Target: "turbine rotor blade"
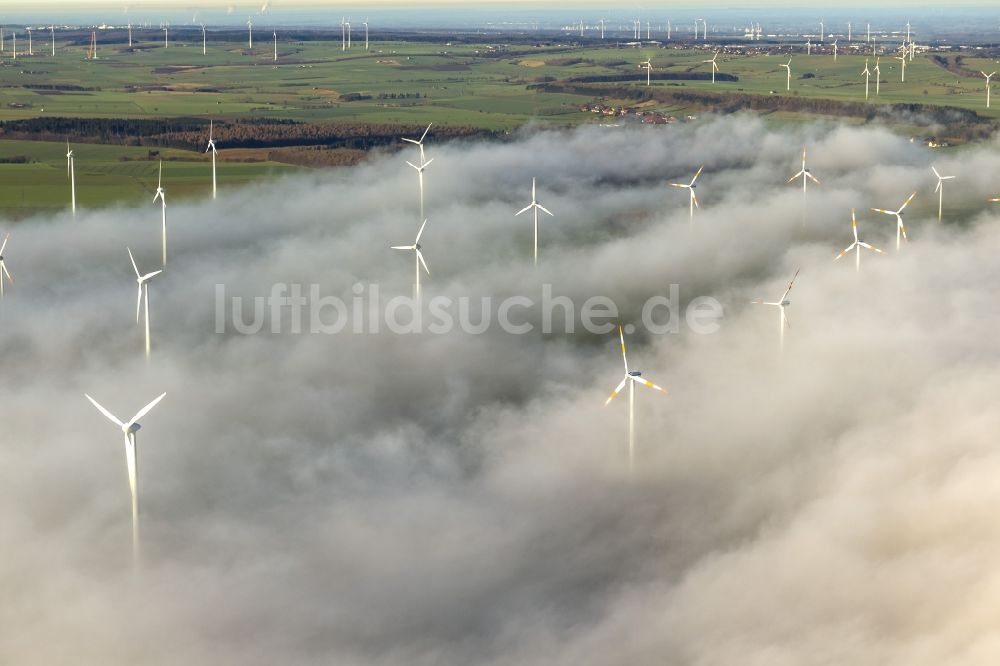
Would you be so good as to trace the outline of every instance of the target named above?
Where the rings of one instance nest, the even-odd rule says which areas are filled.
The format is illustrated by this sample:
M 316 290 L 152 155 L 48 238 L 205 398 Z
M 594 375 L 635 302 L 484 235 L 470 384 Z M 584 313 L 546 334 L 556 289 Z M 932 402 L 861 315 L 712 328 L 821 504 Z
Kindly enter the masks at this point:
M 419 249 L 415 249 L 416 254 L 419 261 L 428 275 L 431 274 L 429 270 L 421 252 Z
M 629 377 L 628 375 L 622 379 L 620 384 L 614 389 L 606 401 L 605 406 L 609 404 L 617 397 L 628 381 Z
M 416 237 L 415 244 L 413 245 L 415 245 L 420 242 L 419 241 L 421 237 L 425 227 L 428 221 L 429 220 L 425 219 L 422 224 L 420 228 Z
M 665 389 L 641 377 L 629 375 L 634 382 L 642 384 L 648 387 L 666 394 L 669 392 Z
M 127 251 L 136 274 L 137 278 L 141 277 L 141 275 L 134 260 L 134 258 L 130 250 L 131 249 L 127 247 Z
M 84 395 L 103 415 L 121 428 L 126 428 L 126 424 L 121 421 L 116 417 L 112 413 L 102 406 L 88 394 Z
M 140 419 L 147 414 L 166 396 L 166 392 L 164 392 L 144 407 L 129 421 L 128 425 L 130 426 L 136 423 Z

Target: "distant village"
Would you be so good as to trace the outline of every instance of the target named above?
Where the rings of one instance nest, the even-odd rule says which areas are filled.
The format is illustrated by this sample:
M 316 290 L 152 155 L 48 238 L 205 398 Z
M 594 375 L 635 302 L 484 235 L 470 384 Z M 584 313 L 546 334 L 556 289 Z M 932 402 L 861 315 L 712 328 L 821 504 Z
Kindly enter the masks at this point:
M 611 118 L 623 118 L 646 124 L 660 125 L 676 123 L 680 120 L 675 116 L 666 114 L 660 111 L 635 107 L 606 105 L 601 103 L 595 103 L 581 106 L 578 110 Z M 683 120 L 690 121 L 696 120 L 696 116 L 688 115 Z

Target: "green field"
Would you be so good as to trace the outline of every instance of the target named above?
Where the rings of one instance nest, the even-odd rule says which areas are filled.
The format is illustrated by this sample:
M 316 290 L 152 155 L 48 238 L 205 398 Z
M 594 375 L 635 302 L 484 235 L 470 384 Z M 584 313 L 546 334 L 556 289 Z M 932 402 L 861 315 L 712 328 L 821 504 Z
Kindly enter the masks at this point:
M 202 55 L 201 44 L 175 41 L 163 49 L 161 32 L 137 33 L 136 49 L 99 44 L 98 60 L 86 60 L 86 46 L 58 43 L 56 57 L 51 57 L 47 40 L 36 39 L 34 56 L 19 55 L 15 62 L 8 51 L 0 55 L 0 121 L 42 117 L 116 118 L 156 118 L 198 117 L 232 121 L 254 118 L 326 123 L 436 124 L 506 131 L 532 121 L 562 126 L 598 122 L 602 119 L 578 109 L 594 96 L 540 92 L 531 85 L 586 76 L 635 76 L 636 80 L 614 85 L 645 89 L 645 79 L 637 64 L 649 57 L 656 73 L 709 72 L 709 49 L 634 48 L 519 45 L 500 50 L 487 45 L 374 42 L 368 52 L 357 45 L 345 54 L 338 41 L 279 42 L 279 59 L 274 63 L 271 41 L 264 41 L 248 54 L 245 44 L 209 42 L 207 55 Z M 165 182 L 172 198 L 208 195 L 211 168 L 203 153 L 170 149 L 74 143 L 80 207 L 140 201 L 155 189 L 157 160 L 164 158 Z M 720 73 L 738 76 L 735 82 L 692 80 L 653 81 L 652 89 L 792 96 L 857 102 L 864 101 L 863 67 L 872 56 L 842 51 L 836 61 L 831 54 L 793 55 L 791 93 L 785 93 L 785 54 L 719 54 Z M 0 161 L 26 157 L 27 163 L 0 163 L 0 212 L 11 217 L 68 206 L 64 144 L 0 139 Z M 935 63 L 928 54 L 920 54 L 906 66 L 906 83 L 900 82 L 899 59 L 882 57 L 880 93 L 876 98 L 874 77 L 871 84 L 871 103 L 914 103 L 971 109 L 992 119 L 1000 118 L 1000 104 L 987 111 L 982 77 L 958 75 Z M 220 144 L 219 182 L 222 188 L 300 168 L 268 161 L 267 152 L 249 156 Z M 968 71 L 997 69 L 994 59 L 968 57 L 962 65 Z M 807 119 L 797 113 L 775 113 L 778 122 Z M 679 116 L 688 111 L 682 106 L 664 106 L 659 110 Z

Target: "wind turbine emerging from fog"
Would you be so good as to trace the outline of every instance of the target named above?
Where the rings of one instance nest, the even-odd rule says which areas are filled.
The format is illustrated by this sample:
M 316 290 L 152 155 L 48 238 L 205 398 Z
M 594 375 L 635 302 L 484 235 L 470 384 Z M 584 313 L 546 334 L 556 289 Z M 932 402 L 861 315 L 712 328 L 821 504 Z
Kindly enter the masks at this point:
M 162 161 L 160 161 L 159 168 L 158 184 L 153 201 L 160 199 L 161 203 L 162 217 L 162 265 L 166 267 L 167 255 L 166 226 L 166 213 L 165 192 L 162 186 Z
M 861 247 L 865 248 L 880 254 L 885 254 L 882 250 L 875 247 L 859 239 L 855 213 L 855 209 L 852 209 L 852 229 L 854 237 L 854 242 L 840 253 L 834 260 L 838 260 L 853 250 L 856 252 L 856 272 L 860 272 L 860 263 Z
M 786 84 L 786 91 L 790 91 L 791 70 L 790 66 L 791 60 L 790 56 L 787 64 L 781 64 L 778 66 L 785 68 L 787 73 Z
M 703 61 L 703 63 L 710 63 L 712 68 L 712 83 L 715 84 L 715 76 L 719 69 L 717 64 L 718 50 L 714 54 L 712 59 Z
M 938 215 L 939 223 L 942 219 L 943 201 L 943 184 L 945 180 L 954 179 L 956 176 L 941 176 L 934 166 L 931 167 L 938 180 L 935 192 L 939 194 L 939 217 Z
M 628 407 L 626 436 L 630 471 L 634 470 L 635 438 L 634 413 L 635 395 L 634 397 L 635 384 L 641 384 L 663 393 L 668 393 L 665 389 L 643 378 L 641 371 L 629 371 L 622 327 L 619 323 L 619 332 L 625 373 L 624 377 L 605 402 L 605 406 L 609 405 L 619 394 L 626 385 L 628 386 Z
M 686 189 L 689 191 L 690 207 L 690 221 L 693 222 L 693 212 L 696 206 L 700 208 L 695 192 L 696 187 L 695 183 L 703 169 L 703 164 L 698 170 L 689 184 L 675 183 L 669 184 L 674 187 Z
M 408 142 L 418 146 L 420 153 L 420 162 L 425 163 L 424 142 L 431 127 L 432 123 L 427 126 L 427 127 L 419 140 L 417 140 L 406 138 L 401 139 L 405 142 Z
M 913 192 L 910 196 L 902 205 L 899 209 L 895 211 L 873 208 L 871 210 L 889 215 L 895 215 L 897 222 L 897 253 L 900 249 L 901 239 L 908 240 L 902 218 L 903 211 L 915 196 L 916 192 Z
M 144 407 L 127 422 L 123 422 L 86 393 L 85 396 L 102 414 L 121 429 L 125 437 L 125 452 L 131 499 L 133 534 L 133 560 L 137 560 L 139 549 L 139 507 L 137 483 L 137 466 L 136 435 L 142 426 L 137 422 L 147 414 L 166 396 L 165 392 Z
M 72 214 L 75 218 L 76 208 L 75 179 L 74 158 L 73 152 L 70 148 L 67 139 L 67 167 L 68 175 L 71 185 L 71 208 Z
M 137 299 L 136 322 L 139 323 L 140 319 L 140 312 L 144 309 L 144 319 L 145 353 L 148 361 L 151 353 L 150 319 L 149 315 L 148 292 L 148 286 L 147 282 L 153 277 L 163 272 L 161 270 L 156 271 L 143 275 L 139 271 L 129 248 L 127 248 L 130 259 L 136 274 L 138 287 Z
M 811 180 L 818 185 L 821 183 L 817 180 L 806 167 L 806 151 L 804 148 L 802 155 L 802 166 L 801 170 L 790 178 L 789 178 L 788 183 L 792 182 L 798 178 L 802 177 L 803 193 L 804 198 L 807 190 L 807 182 Z
M 213 138 L 214 124 L 214 120 L 210 120 L 210 136 L 207 148 L 205 152 L 211 151 L 212 157 L 212 194 L 214 200 L 217 194 L 216 162 L 217 151 L 215 142 Z
M 4 289 L 3 278 L 6 277 L 10 284 L 13 284 L 13 280 L 5 264 L 3 253 L 6 247 L 10 234 L 8 233 L 5 237 L 2 244 L 0 244 L 0 300 L 2 300 L 4 296 Z
M 415 297 L 419 297 L 420 293 L 420 270 L 421 264 L 429 276 L 429 271 L 423 257 L 421 250 L 420 239 L 428 220 L 425 218 L 419 230 L 413 245 L 407 246 L 391 246 L 391 249 L 402 250 L 411 250 L 415 252 L 415 280 L 414 287 Z
M 554 217 L 553 213 L 537 203 L 536 190 L 536 179 L 532 178 L 532 200 L 530 204 L 515 214 L 516 217 L 530 210 L 534 211 L 534 262 L 537 266 L 538 250 L 538 211 L 540 210 L 549 215 Z
M 990 80 L 997 72 L 995 71 L 988 75 L 981 71 L 981 74 L 985 77 L 986 81 L 986 107 L 990 109 Z
M 799 273 L 800 268 L 796 272 L 781 298 L 776 302 L 766 302 L 761 299 L 755 299 L 750 303 L 771 306 L 775 306 L 779 308 L 779 340 L 780 350 L 783 351 L 785 327 L 791 327 L 784 309 L 792 303 L 786 299 Z
M 424 172 L 428 166 L 432 163 L 434 158 L 422 163 L 418 166 L 408 161 L 406 163 L 416 170 L 418 175 L 420 200 L 420 215 L 422 219 L 424 215 Z

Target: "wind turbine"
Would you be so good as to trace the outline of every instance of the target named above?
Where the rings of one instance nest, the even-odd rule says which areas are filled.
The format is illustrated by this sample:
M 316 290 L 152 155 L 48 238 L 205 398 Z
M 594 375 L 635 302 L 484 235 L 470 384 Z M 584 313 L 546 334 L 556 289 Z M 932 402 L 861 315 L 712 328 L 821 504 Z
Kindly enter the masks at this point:
M 880 58 L 876 57 L 876 64 L 873 70 L 876 76 L 876 96 L 879 96 L 880 92 L 880 65 L 879 67 Z
M 865 68 L 862 73 L 863 76 L 865 76 L 865 96 L 866 102 L 869 98 L 869 83 L 870 79 L 871 71 L 868 66 L 868 60 L 866 57 L 866 63 Z
M 133 534 L 133 560 L 137 560 L 139 547 L 139 525 L 138 521 L 139 509 L 137 482 L 137 466 L 136 435 L 142 426 L 137 422 L 147 414 L 166 396 L 165 392 L 144 407 L 131 419 L 127 422 L 123 422 L 86 393 L 85 396 L 102 414 L 121 429 L 125 436 L 125 451 L 129 485 L 131 494 L 131 499 Z
M 942 219 L 943 199 L 943 184 L 945 180 L 954 179 L 956 176 L 941 176 L 934 166 L 931 167 L 938 180 L 935 192 L 939 194 L 939 217 L 938 215 L 939 223 Z
M 802 177 L 803 191 L 803 196 L 805 197 L 807 189 L 807 184 L 808 180 L 812 180 L 816 185 L 820 184 L 818 180 L 813 176 L 806 166 L 806 151 L 804 148 L 802 155 L 802 166 L 801 170 L 790 178 L 789 178 L 788 183 L 792 182 L 798 178 Z
M 905 82 L 905 77 L 906 57 L 905 53 L 896 59 L 900 60 L 902 64 L 901 75 L 901 82 Z
M 164 45 L 165 49 L 170 47 L 169 46 L 169 25 L 168 25 L 163 28 L 164 30 Z
M 900 249 L 900 238 L 907 240 L 906 232 L 902 218 L 902 212 L 912 200 L 917 192 L 913 192 L 910 196 L 902 205 L 898 210 L 893 211 L 882 209 L 872 208 L 873 211 L 895 216 L 897 220 L 897 253 Z
M 534 262 L 537 266 L 538 248 L 538 211 L 540 210 L 549 215 L 555 217 L 552 213 L 537 202 L 536 191 L 536 179 L 532 178 L 532 200 L 530 204 L 515 214 L 516 217 L 530 210 L 534 211 Z
M 136 319 L 137 325 L 140 320 L 140 313 L 144 304 L 145 352 L 148 361 L 151 353 L 150 323 L 148 299 L 148 286 L 147 282 L 153 277 L 163 272 L 162 270 L 155 271 L 144 275 L 139 271 L 129 248 L 127 249 L 130 259 L 136 274 L 138 287 Z
M 834 60 L 836 61 L 837 60 L 838 52 L 838 47 L 837 42 L 839 41 L 835 39 L 832 44 L 833 54 Z
M 406 163 L 416 170 L 418 174 L 420 197 L 420 215 L 422 219 L 424 215 L 424 177 L 423 175 L 426 168 L 432 163 L 434 158 L 422 163 L 418 166 L 408 161 Z
M 26 30 L 28 34 L 29 44 L 29 48 L 28 55 L 33 56 L 32 38 L 32 34 L 33 28 L 27 26 Z
M 161 202 L 162 218 L 162 265 L 166 267 L 167 255 L 166 228 L 166 213 L 165 192 L 162 186 L 162 161 L 160 161 L 159 166 L 158 186 L 154 195 L 154 203 L 159 198 Z
M 368 51 L 369 49 L 369 27 L 367 17 L 363 23 L 365 31 L 365 50 Z
M 712 83 L 715 84 L 715 75 L 719 68 L 717 64 L 718 50 L 714 54 L 712 59 L 703 61 L 703 63 L 710 63 L 712 68 Z
M 698 203 L 695 191 L 696 186 L 695 182 L 700 175 L 703 169 L 703 164 L 698 170 L 689 184 L 671 183 L 670 185 L 674 187 L 687 189 L 689 190 L 690 208 L 690 221 L 693 222 L 693 212 L 695 207 L 700 207 Z
M 203 56 L 207 54 L 207 39 L 205 25 L 202 23 L 203 48 Z
M 55 40 L 54 25 L 50 25 L 51 39 L 51 53 L 52 57 L 55 57 Z
M 806 45 L 807 49 L 807 55 L 811 55 L 811 48 L 812 44 L 810 39 L 807 39 Z
M 76 208 L 75 179 L 74 158 L 73 152 L 70 148 L 67 139 L 67 165 L 68 175 L 71 185 L 71 208 L 72 214 L 75 218 Z
M 628 385 L 628 408 L 626 437 L 627 441 L 630 471 L 634 470 L 635 438 L 635 431 L 634 424 L 635 384 L 638 383 L 663 393 L 668 393 L 665 389 L 643 378 L 641 371 L 629 371 L 622 327 L 619 323 L 619 332 L 625 372 L 624 377 L 605 402 L 605 406 L 609 405 L 619 394 L 626 385 Z
M 132 26 L 130 22 L 128 24 L 128 44 L 130 50 L 132 47 Z
M 391 246 L 391 249 L 402 250 L 411 250 L 415 252 L 415 268 L 416 266 L 414 289 L 416 298 L 420 296 L 420 270 L 421 264 L 429 276 L 429 271 L 423 257 L 421 250 L 420 239 L 428 220 L 425 218 L 419 230 L 413 245 L 405 246 Z
M 824 22 L 820 20 L 820 32 L 821 32 L 820 36 L 821 42 L 825 41 Z
M 848 38 L 849 44 L 852 40 L 852 27 L 851 22 L 847 22 L 848 32 Z
M 645 68 L 647 72 L 647 87 L 650 86 L 652 66 L 650 61 L 647 57 L 647 61 L 640 63 L 640 68 Z
M 856 272 L 860 272 L 860 262 L 861 248 L 863 247 L 879 254 L 885 254 L 882 250 L 875 247 L 859 239 L 858 234 L 855 213 L 855 209 L 852 208 L 852 229 L 854 237 L 854 242 L 840 253 L 834 260 L 838 260 L 854 249 L 856 252 Z
M 342 52 L 346 50 L 346 26 L 345 19 L 342 17 L 341 25 L 342 29 Z
M 990 109 L 990 80 L 997 72 L 995 71 L 988 75 L 981 71 L 981 74 L 985 77 L 986 81 L 986 107 Z
M 277 31 L 273 32 L 274 48 L 274 60 L 276 63 L 278 58 L 277 47 L 277 43 L 276 32 Z
M 791 69 L 790 70 L 791 57 L 789 57 L 788 63 L 778 65 L 781 67 L 786 68 L 787 74 L 786 87 L 786 91 L 790 91 Z
M 214 124 L 214 120 L 210 120 L 210 138 L 205 152 L 207 153 L 211 150 L 212 158 L 212 191 L 213 199 L 215 199 L 217 194 L 216 163 L 216 159 L 217 153 L 216 144 L 213 138 Z
M 600 21 L 601 31 L 601 39 L 604 40 L 605 38 L 605 19 L 601 19 Z
M 346 22 L 347 46 L 348 51 L 351 47 L 352 31 L 350 20 L 349 22 L 349 18 Z
M 420 150 L 420 162 L 423 163 L 425 162 L 424 146 L 424 142 L 431 127 L 433 123 L 429 123 L 427 127 L 419 140 L 417 140 L 406 138 L 401 139 L 405 142 L 408 142 L 418 146 Z
M 9 232 L 4 238 L 3 242 L 0 246 L 0 300 L 2 300 L 4 296 L 4 292 L 3 277 L 6 276 L 10 284 L 13 284 L 13 280 L 5 264 L 3 254 L 10 236 Z
M 800 269 L 797 270 L 790 283 L 780 299 L 776 302 L 766 302 L 761 299 L 755 299 L 750 303 L 771 306 L 775 306 L 779 308 L 779 340 L 780 350 L 783 351 L 784 338 L 784 334 L 786 326 L 790 328 L 790 325 L 784 309 L 792 303 L 786 299 L 794 284 Z

